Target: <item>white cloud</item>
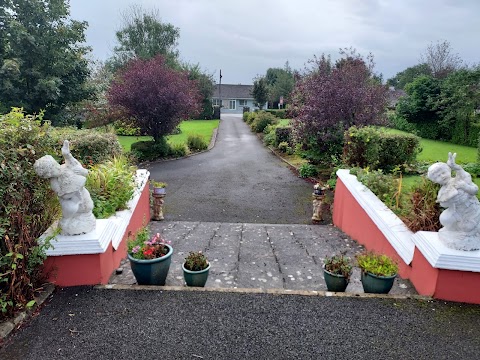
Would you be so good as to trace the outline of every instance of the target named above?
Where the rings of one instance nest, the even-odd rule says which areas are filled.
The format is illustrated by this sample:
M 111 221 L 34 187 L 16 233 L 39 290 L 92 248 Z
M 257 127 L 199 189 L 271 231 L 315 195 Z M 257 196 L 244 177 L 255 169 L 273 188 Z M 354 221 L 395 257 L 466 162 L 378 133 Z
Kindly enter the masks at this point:
M 115 31 L 121 26 L 120 13 L 130 5 L 142 5 L 145 9 L 157 7 L 163 20 L 180 28 L 179 47 L 182 59 L 196 63 L 213 73 L 221 69 L 224 83 L 251 83 L 254 76 L 264 74 L 269 67 L 282 67 L 287 59 L 293 68 L 301 69 L 314 54 L 328 53 L 336 58 L 339 48 L 353 46 L 363 54 L 374 53 L 378 72 L 382 72 L 385 78 L 391 77 L 397 72 L 417 63 L 420 56 L 429 43 L 444 39 L 450 41 L 453 48 L 467 63 L 478 63 L 477 37 L 480 32 L 478 17 L 480 10 L 480 2 L 476 0 L 467 1 L 439 0 L 361 0 L 276 0 L 245 0 L 241 1 L 213 0 L 101 0 L 71 0 L 71 14 L 74 19 L 88 21 L 87 40 L 92 47 L 94 57 L 102 59 L 108 58 L 115 43 Z

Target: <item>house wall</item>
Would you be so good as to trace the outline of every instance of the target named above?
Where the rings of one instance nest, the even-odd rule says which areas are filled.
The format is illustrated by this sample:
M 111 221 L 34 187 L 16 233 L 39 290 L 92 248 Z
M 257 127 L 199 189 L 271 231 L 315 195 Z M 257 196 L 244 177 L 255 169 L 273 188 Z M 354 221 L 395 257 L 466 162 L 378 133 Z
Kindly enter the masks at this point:
M 222 99 L 222 104 L 221 113 L 226 114 L 242 114 L 243 112 L 243 107 L 245 106 L 250 107 L 250 111 L 253 111 L 259 109 L 259 108 L 254 105 L 254 100 L 252 99 L 246 99 L 248 104 L 244 105 L 238 105 L 240 104 L 240 100 L 246 100 L 244 99 Z M 235 102 L 235 109 L 230 109 L 230 100 L 234 100 Z M 266 109 L 268 103 L 266 103 L 263 108 Z

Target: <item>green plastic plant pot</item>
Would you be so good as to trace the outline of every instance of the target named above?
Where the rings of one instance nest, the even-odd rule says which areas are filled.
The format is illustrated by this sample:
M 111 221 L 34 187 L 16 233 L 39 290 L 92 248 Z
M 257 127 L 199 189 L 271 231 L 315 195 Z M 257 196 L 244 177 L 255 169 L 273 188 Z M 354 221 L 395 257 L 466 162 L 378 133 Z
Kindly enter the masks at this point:
M 193 271 L 185 269 L 184 264 L 182 264 L 182 266 L 185 282 L 187 286 L 200 287 L 204 287 L 207 281 L 209 273 L 210 265 L 211 267 L 210 263 L 208 263 L 208 267 L 206 269 L 199 271 Z
M 167 277 L 171 262 L 171 256 L 173 253 L 173 248 L 169 245 L 164 245 L 168 247 L 169 251 L 165 256 L 159 258 L 148 260 L 141 260 L 133 258 L 129 253 L 128 258 L 130 262 L 131 268 L 136 280 L 139 285 L 165 285 L 166 277 Z
M 337 292 L 345 292 L 346 289 L 348 285 L 349 281 L 346 277 L 342 275 L 334 274 L 326 270 L 325 271 L 325 266 L 323 266 L 324 273 L 324 277 L 328 291 Z
M 389 277 L 377 276 L 373 274 L 366 272 L 362 271 L 361 276 L 361 280 L 365 294 L 366 293 L 388 294 L 392 287 L 396 276 L 396 274 Z

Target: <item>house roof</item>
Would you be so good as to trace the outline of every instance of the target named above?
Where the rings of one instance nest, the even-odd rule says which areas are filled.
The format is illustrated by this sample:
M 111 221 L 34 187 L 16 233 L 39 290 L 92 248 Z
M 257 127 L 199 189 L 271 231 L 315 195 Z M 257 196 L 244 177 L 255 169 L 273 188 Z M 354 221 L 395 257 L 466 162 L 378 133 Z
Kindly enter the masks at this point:
M 406 92 L 403 90 L 399 89 L 397 90 L 393 89 L 389 89 L 389 90 L 387 94 L 387 102 L 390 108 L 391 107 L 395 107 L 401 97 L 406 96 Z
M 222 99 L 253 99 L 251 93 L 253 89 L 253 85 L 247 85 L 225 84 L 221 84 L 221 94 Z M 220 98 L 219 88 L 220 86 L 219 84 L 216 84 L 214 89 L 213 98 Z

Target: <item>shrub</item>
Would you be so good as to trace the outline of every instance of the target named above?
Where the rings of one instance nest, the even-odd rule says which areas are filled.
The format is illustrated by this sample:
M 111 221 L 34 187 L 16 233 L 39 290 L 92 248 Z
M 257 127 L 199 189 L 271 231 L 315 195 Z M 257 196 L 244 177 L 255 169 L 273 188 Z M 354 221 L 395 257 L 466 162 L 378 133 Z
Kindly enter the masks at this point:
M 285 119 L 286 117 L 286 109 L 268 109 L 265 111 L 275 116 L 276 118 L 281 119 Z
M 418 154 L 421 150 L 420 143 L 420 138 L 412 134 L 394 134 L 382 133 L 380 139 L 379 168 L 389 171 L 399 166 L 411 163 L 415 161 Z
M 278 125 L 275 129 L 275 141 L 276 146 L 282 142 L 287 142 L 291 147 L 292 143 L 292 127 L 290 126 L 283 127 L 279 126 Z
M 33 298 L 35 290 L 42 282 L 41 268 L 49 243 L 39 244 L 37 240 L 59 215 L 60 211 L 59 201 L 51 189 L 49 182 L 42 179 L 34 172 L 33 165 L 36 160 L 44 155 L 53 153 L 53 147 L 54 141 L 51 136 L 51 129 L 48 122 L 41 123 L 41 115 L 37 117 L 23 114 L 22 109 L 14 108 L 11 112 L 0 117 L 0 263 L 0 318 L 10 316 L 16 311 L 34 304 Z
M 463 164 L 462 166 L 464 170 L 472 175 L 472 177 L 479 177 L 480 175 L 480 164 L 478 163 L 466 163 L 468 164 Z
M 263 141 L 266 146 L 271 146 L 275 145 L 275 126 L 271 125 L 268 125 L 264 130 L 264 134 Z
M 171 149 L 165 138 L 161 137 L 159 141 L 142 141 L 131 144 L 131 151 L 134 155 L 139 161 L 152 161 L 163 157 L 167 157 L 171 154 Z
M 179 125 L 169 134 L 172 135 L 177 135 L 182 133 L 182 131 L 180 125 Z
M 394 112 L 388 114 L 388 121 L 390 125 L 391 126 L 396 129 L 414 134 L 418 133 L 417 132 L 415 124 L 410 123 L 402 117 L 398 115 Z
M 56 141 L 54 152 L 57 158 L 61 158 L 60 149 L 64 140 L 69 140 L 72 155 L 84 165 L 86 166 L 90 166 L 102 163 L 122 154 L 123 150 L 115 134 L 109 133 L 104 133 L 94 130 L 78 130 L 70 128 L 62 128 L 53 130 L 52 135 Z
M 299 170 L 299 173 L 302 178 L 314 177 L 314 176 L 318 175 L 318 171 L 316 167 L 314 165 L 310 164 L 302 164 Z
M 112 215 L 117 211 L 125 209 L 128 201 L 132 198 L 135 187 L 134 177 L 136 168 L 130 165 L 125 157 L 120 156 L 104 163 L 93 166 L 90 170 L 87 178 L 86 187 L 89 191 L 94 203 L 93 213 L 97 219 L 102 219 L 107 218 Z
M 415 126 L 417 131 L 417 135 L 423 138 L 432 139 L 436 140 L 441 138 L 440 137 L 440 132 L 439 128 L 438 123 L 434 122 L 427 122 L 423 123 L 419 123 L 415 124 Z
M 279 147 L 277 147 L 280 152 L 286 153 L 288 148 L 290 148 L 288 143 L 286 142 L 282 142 L 277 146 Z
M 364 128 L 351 127 L 345 134 L 343 157 L 344 162 L 350 166 L 358 166 L 363 168 L 367 167 L 371 169 L 375 169 L 379 168 L 388 171 L 399 166 L 413 162 L 420 150 L 420 140 L 417 136 L 410 134 L 390 134 L 372 127 L 362 127 Z
M 384 174 L 382 170 L 368 171 L 370 170 L 355 168 L 350 170 L 351 173 L 357 176 L 358 181 L 365 185 L 368 188 L 383 202 L 390 208 L 398 208 L 400 203 L 401 188 L 400 187 L 397 179 L 391 174 Z
M 244 116 L 244 121 L 249 125 L 254 121 L 257 115 L 257 112 L 250 112 L 248 113 L 244 113 L 243 118 Z
M 173 157 L 177 158 L 179 157 L 183 157 L 189 154 L 191 152 L 190 151 L 187 145 L 183 143 L 175 143 L 170 146 L 170 151 L 171 151 L 170 155 Z
M 379 164 L 380 144 L 379 140 L 380 136 L 380 132 L 373 127 L 364 127 L 362 128 L 352 127 L 345 132 L 345 137 L 343 155 L 343 159 L 346 164 L 350 166 L 357 166 L 363 168 L 369 167 L 371 169 L 377 169 Z
M 116 135 L 131 136 L 139 136 L 141 135 L 140 128 L 126 121 L 120 120 L 118 120 L 113 123 Z
M 264 111 L 261 111 L 257 113 L 255 118 L 251 124 L 250 123 L 251 128 L 254 132 L 259 133 L 263 132 L 268 125 L 270 125 L 278 123 L 278 121 L 273 115 L 268 113 Z
M 187 144 L 188 148 L 192 151 L 202 151 L 207 149 L 208 148 L 208 144 L 207 143 L 201 135 L 195 134 L 189 134 L 187 140 Z

